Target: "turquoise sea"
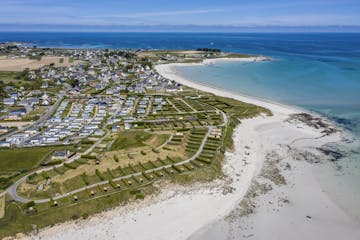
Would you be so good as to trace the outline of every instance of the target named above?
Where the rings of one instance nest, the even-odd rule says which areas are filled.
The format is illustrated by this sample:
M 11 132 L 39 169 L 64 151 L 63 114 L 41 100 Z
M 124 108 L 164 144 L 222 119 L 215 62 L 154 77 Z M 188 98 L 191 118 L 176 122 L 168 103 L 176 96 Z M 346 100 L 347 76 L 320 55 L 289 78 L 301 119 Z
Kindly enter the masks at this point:
M 341 157 L 329 166 L 317 168 L 317 177 L 323 188 L 334 201 L 350 215 L 360 221 L 360 163 L 360 39 L 350 50 L 349 46 L 355 38 L 348 39 L 349 35 L 338 36 L 335 41 L 329 33 L 328 40 L 318 39 L 315 34 L 306 37 L 307 41 L 302 41 L 297 44 L 288 43 L 284 45 L 285 40 L 279 40 L 277 44 L 273 43 L 272 48 L 259 50 L 253 53 L 271 56 L 273 61 L 255 62 L 220 62 L 208 65 L 180 66 L 175 69 L 185 78 L 220 88 L 300 107 L 313 111 L 327 117 L 353 136 L 346 141 L 336 144 L 332 144 L 330 149 L 339 153 Z M 279 35 L 279 38 L 286 38 L 286 35 Z
M 63 33 L 34 33 L 30 32 L 22 33 L 13 33 L 1 32 L 0 37 L 0 42 L 9 41 L 24 42 L 44 47 L 79 48 L 109 48 L 144 49 L 193 49 L 201 47 L 219 48 L 225 51 L 263 55 L 272 57 L 274 61 L 252 63 L 228 62 L 205 66 L 179 67 L 181 74 L 190 79 L 222 88 L 305 108 L 321 114 L 331 119 L 353 135 L 351 142 L 333 146 L 335 151 L 340 152 L 343 156 L 335 162 L 330 169 L 326 168 L 319 172 L 319 178 L 324 184 L 324 188 L 335 201 L 350 214 L 360 219 L 360 143 L 360 33 L 209 33 Z

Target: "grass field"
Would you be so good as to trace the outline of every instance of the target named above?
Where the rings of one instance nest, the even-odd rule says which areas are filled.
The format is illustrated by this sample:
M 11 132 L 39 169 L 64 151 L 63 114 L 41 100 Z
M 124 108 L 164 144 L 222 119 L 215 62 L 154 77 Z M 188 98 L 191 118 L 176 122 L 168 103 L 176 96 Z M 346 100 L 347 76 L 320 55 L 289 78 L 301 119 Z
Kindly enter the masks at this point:
M 87 191 L 77 194 L 80 200 L 78 202 L 74 202 L 72 196 L 62 199 L 58 201 L 59 205 L 58 207 L 52 207 L 50 203 L 38 204 L 35 207 L 37 211 L 33 213 L 26 213 L 22 205 L 17 203 L 11 202 L 7 199 L 6 212 L 4 218 L 0 219 L 0 239 L 10 235 L 13 235 L 19 232 L 29 232 L 33 230 L 33 226 L 35 225 L 39 228 L 41 228 L 57 223 L 83 218 L 87 218 L 89 215 L 100 212 L 107 209 L 118 206 L 132 200 L 135 200 L 136 195 L 132 194 L 130 190 L 117 191 L 106 193 L 103 192 L 101 197 L 100 195 L 101 189 L 94 189 L 96 196 L 91 198 Z M 147 195 L 155 190 L 151 185 L 146 187 L 141 187 L 141 193 Z
M 10 82 L 17 83 L 21 82 L 23 81 L 21 73 L 21 72 L 2 71 L 0 71 L 0 72 L 0 80 L 4 82 L 4 84 L 9 84 Z
M 38 89 L 40 86 L 41 82 L 36 80 L 29 81 L 25 80 L 25 74 L 24 76 L 23 72 L 9 71 L 0 71 L 0 81 L 1 81 L 6 85 L 17 87 L 23 87 L 28 90 L 29 89 Z
M 4 216 L 5 212 L 5 197 L 1 197 L 0 200 L 0 218 L 1 220 Z
M 1 171 L 26 171 L 34 168 L 38 166 L 41 161 L 55 150 L 62 150 L 67 147 L 61 146 L 54 147 L 40 147 L 28 148 L 10 149 L 6 148 L 0 149 L 0 167 Z
M 72 65 L 76 65 L 82 62 L 77 60 L 70 63 L 70 62 L 68 57 L 46 56 L 44 56 L 39 59 L 38 58 L 34 59 L 26 58 L 13 58 L 15 59 L 0 58 L 0 71 L 22 71 L 26 69 L 27 68 L 31 70 L 38 69 L 45 65 L 54 64 L 55 67 L 67 67 Z M 61 57 L 64 60 L 60 61 Z
M 120 150 L 133 147 L 138 147 L 145 146 L 145 141 L 149 140 L 152 136 L 153 135 L 145 132 L 131 131 L 126 131 L 124 132 L 119 133 L 115 141 L 111 147 L 110 151 Z

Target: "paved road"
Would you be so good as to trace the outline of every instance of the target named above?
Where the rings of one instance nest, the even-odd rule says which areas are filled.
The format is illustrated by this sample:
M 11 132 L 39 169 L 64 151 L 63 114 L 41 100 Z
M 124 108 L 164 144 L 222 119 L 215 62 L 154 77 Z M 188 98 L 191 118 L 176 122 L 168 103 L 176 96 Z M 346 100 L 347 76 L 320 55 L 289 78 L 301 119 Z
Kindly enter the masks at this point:
M 196 159 L 201 153 L 205 145 L 208 138 L 215 126 L 208 126 L 208 130 L 202 141 L 202 142 L 197 152 L 190 158 L 186 160 L 179 162 L 175 164 L 171 164 L 164 166 L 144 171 L 146 173 L 152 173 L 152 172 L 172 167 L 172 165 L 176 165 L 176 166 L 184 164 Z M 21 202 L 25 202 L 32 201 L 22 197 L 17 194 L 17 189 L 20 184 L 26 180 L 28 176 L 34 173 L 34 172 L 28 174 L 20 179 L 15 183 L 6 191 L 0 194 L 0 197 L 4 196 L 8 192 L 11 197 L 15 200 Z M 75 190 L 59 196 L 58 196 L 53 199 L 60 199 L 91 188 L 98 186 L 104 185 L 108 183 L 108 180 L 104 181 L 81 188 Z M 68 163 L 72 162 L 81 157 L 81 155 L 77 154 L 67 161 L 63 163 L 58 165 L 45 168 L 35 171 L 37 173 L 41 173 L 41 172 L 53 169 L 55 167 L 61 167 L 64 163 Z M 109 130 L 106 134 L 95 143 L 86 151 L 83 154 L 88 154 L 110 134 Z M 132 174 L 113 179 L 113 181 L 117 181 L 128 178 L 134 176 L 138 176 L 142 175 L 142 171 L 138 173 Z M 219 126 L 225 126 L 228 124 L 228 120 L 227 116 L 224 112 L 219 110 L 223 117 L 223 123 Z M 35 200 L 36 203 L 40 203 L 49 202 L 51 199 L 42 199 L 38 200 Z M 172 135 L 166 142 L 166 143 L 159 147 L 160 148 L 167 144 L 172 139 Z
M 15 131 L 13 131 L 7 134 L 2 135 L 0 138 L 0 140 L 6 139 L 6 138 L 15 134 L 21 131 L 23 131 L 32 127 L 36 125 L 49 118 L 57 108 L 64 98 L 65 92 L 62 91 L 58 96 L 58 100 L 56 102 L 49 110 L 46 114 L 40 117 L 37 121 L 30 125 L 24 128 L 19 129 Z M 18 182 L 24 178 L 24 177 L 22 178 L 20 179 L 10 187 L 6 190 L 1 193 L 0 192 L 0 197 L 1 197 L 5 196 L 7 192 L 11 190 Z M 31 174 L 29 174 L 25 176 L 26 177 Z M 17 186 L 16 187 L 17 189 Z
M 35 173 L 39 174 L 45 171 L 51 170 L 55 167 L 60 167 L 64 165 L 66 163 L 70 163 L 78 159 L 83 155 L 87 155 L 88 154 L 99 144 L 107 137 L 109 136 L 110 132 L 111 131 L 107 131 L 107 133 L 101 138 L 97 141 L 88 149 L 83 153 L 75 155 L 66 161 L 60 164 L 54 166 L 43 168 L 28 174 L 18 180 L 10 187 L 7 190 L 0 194 L 0 197 L 6 194 L 7 193 L 15 200 L 21 202 L 26 202 L 30 201 L 30 200 L 20 197 L 17 193 L 17 189 L 19 185 L 25 181 L 26 181 L 27 177 Z
M 7 134 L 2 135 L 0 138 L 0 140 L 3 140 L 15 134 L 33 127 L 34 126 L 39 124 L 46 120 L 52 115 L 59 105 L 63 99 L 65 94 L 66 93 L 62 92 L 58 95 L 58 98 L 56 102 L 52 105 L 47 113 L 41 116 L 38 120 L 31 124 L 23 128 L 19 128 L 18 130 L 10 132 Z
M 152 173 L 155 171 L 161 170 L 165 168 L 169 168 L 173 166 L 174 165 L 178 166 L 189 162 L 196 159 L 201 153 L 203 149 L 210 134 L 214 127 L 210 125 L 206 134 L 203 139 L 199 148 L 197 152 L 190 158 L 181 162 L 164 166 L 144 171 L 146 173 Z M 22 178 L 18 181 L 9 189 L 9 193 L 16 201 L 23 202 L 27 202 L 31 201 L 30 199 L 26 199 L 18 195 L 16 190 L 19 185 L 24 181 L 26 180 L 27 175 Z M 52 198 L 56 200 L 75 194 L 85 190 L 88 189 L 103 185 L 108 184 L 108 180 L 104 181 L 103 181 L 81 188 L 75 190 L 59 196 Z M 130 177 L 141 176 L 143 172 L 139 172 L 139 173 L 130 174 L 125 176 L 117 177 L 119 178 L 114 178 L 113 181 L 119 181 L 123 179 L 126 179 Z M 44 199 L 41 199 L 35 200 L 35 203 L 43 203 L 48 202 L 51 200 L 48 198 Z M 43 171 L 46 169 L 41 169 L 43 170 L 39 170 L 39 171 Z

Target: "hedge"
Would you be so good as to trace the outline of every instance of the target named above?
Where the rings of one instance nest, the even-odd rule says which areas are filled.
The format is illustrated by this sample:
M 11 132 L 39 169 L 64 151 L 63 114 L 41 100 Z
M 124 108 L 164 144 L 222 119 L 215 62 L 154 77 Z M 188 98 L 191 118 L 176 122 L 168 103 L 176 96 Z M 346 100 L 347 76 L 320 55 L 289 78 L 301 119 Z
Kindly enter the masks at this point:
M 96 170 L 96 174 L 99 178 L 100 180 L 104 180 L 104 178 L 101 172 L 97 169 Z

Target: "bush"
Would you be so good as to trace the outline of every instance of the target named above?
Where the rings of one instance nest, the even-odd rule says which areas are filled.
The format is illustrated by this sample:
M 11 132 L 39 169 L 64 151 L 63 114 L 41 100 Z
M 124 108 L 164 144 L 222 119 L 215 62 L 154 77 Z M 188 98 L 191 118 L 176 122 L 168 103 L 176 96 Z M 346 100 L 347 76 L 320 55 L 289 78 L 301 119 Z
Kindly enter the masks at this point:
M 87 219 L 89 217 L 88 213 L 83 213 L 82 216 L 83 219 Z
M 9 178 L 1 177 L 0 178 L 0 189 L 5 189 L 11 185 L 12 183 L 12 182 Z
M 62 161 L 60 160 L 53 160 L 55 161 L 51 161 L 44 164 L 42 165 L 48 166 L 52 166 L 60 164 Z
M 136 199 L 141 199 L 141 200 L 145 198 L 145 196 L 143 194 L 139 193 L 140 194 L 136 194 Z
M 81 144 L 93 144 L 96 142 L 89 140 L 85 139 L 81 141 Z
M 83 173 L 81 176 L 81 177 L 83 181 L 86 185 L 89 185 L 89 181 L 87 176 L 86 173 Z
M 141 191 L 137 189 L 132 189 L 134 190 L 130 190 L 130 194 L 134 195 L 137 194 L 141 193 Z
M 153 152 L 158 154 L 159 152 L 159 150 L 155 149 L 154 147 L 152 150 Z
M 109 180 L 109 183 L 112 188 L 116 189 L 117 187 L 117 185 L 111 180 Z
M 97 159 L 97 157 L 96 156 L 86 155 L 81 155 L 81 158 L 88 159 Z
M 71 164 L 67 163 L 66 164 L 65 162 L 64 167 L 70 168 L 68 169 L 73 169 L 73 170 L 77 168 L 78 167 Z
M 119 160 L 117 156 L 118 155 L 114 155 L 113 157 L 115 161 L 115 162 L 119 162 Z
M 72 220 L 76 220 L 79 219 L 79 216 L 76 214 L 72 215 L 71 218 Z
M 107 172 L 110 178 L 113 178 L 111 179 L 115 178 L 115 177 L 112 172 L 109 168 L 107 168 Z
M 104 178 L 101 172 L 97 169 L 96 170 L 96 174 L 99 178 L 102 182 L 104 179 Z
M 44 180 L 45 179 L 49 179 L 50 178 L 46 172 L 42 172 L 41 174 Z
M 34 207 L 35 206 L 35 202 L 33 201 L 28 202 L 23 204 L 23 209 L 28 209 L 26 208 Z

